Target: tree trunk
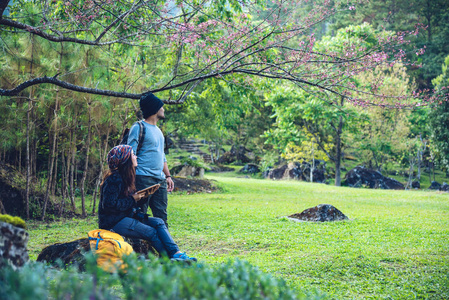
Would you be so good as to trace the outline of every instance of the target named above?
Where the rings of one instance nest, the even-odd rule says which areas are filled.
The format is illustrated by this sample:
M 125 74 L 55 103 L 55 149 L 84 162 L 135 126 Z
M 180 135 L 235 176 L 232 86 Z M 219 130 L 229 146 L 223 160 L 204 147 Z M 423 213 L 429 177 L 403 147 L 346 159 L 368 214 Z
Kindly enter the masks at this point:
M 48 170 L 47 186 L 44 200 L 44 204 L 41 217 L 41 220 L 44 221 L 50 192 L 51 186 L 53 179 L 53 173 L 55 157 L 57 138 L 57 125 L 58 119 L 57 121 L 58 115 L 57 116 L 58 104 L 58 92 L 56 92 L 56 99 L 54 111 L 54 122 L 53 139 L 52 148 L 50 156 L 50 162 Z
M 76 136 L 74 133 L 74 129 L 72 126 L 71 133 L 71 144 L 70 165 L 69 178 L 70 198 L 73 212 L 77 211 L 76 210 L 75 201 L 75 195 L 74 191 L 75 187 L 74 188 L 75 176 L 75 165 L 76 145 Z
M 421 175 L 421 151 L 419 148 L 417 158 L 417 179 L 419 182 Z
M 58 148 L 59 142 L 58 144 L 58 139 L 56 139 L 55 156 L 54 168 L 53 175 L 53 181 L 52 179 L 50 194 L 53 196 L 55 196 L 56 192 L 57 181 L 58 175 Z
M 65 151 L 63 150 L 61 151 L 62 167 L 62 184 L 61 191 L 62 197 L 60 206 L 59 211 L 59 216 L 61 217 L 64 211 L 65 207 L 65 201 L 68 196 L 67 185 L 68 187 L 68 170 L 67 172 L 68 166 L 68 157 L 66 162 Z
M 380 169 L 377 155 L 375 151 L 373 150 L 371 150 L 371 151 L 375 165 L 374 168 L 379 171 Z
M 113 110 L 111 109 L 109 120 L 109 124 L 104 144 L 104 149 L 102 153 L 101 148 L 100 146 L 100 171 L 97 179 L 96 186 L 93 197 L 92 212 L 93 216 L 95 214 L 96 206 L 96 199 L 99 192 L 100 185 L 103 177 L 103 164 L 104 164 L 103 160 L 106 156 L 108 149 L 108 142 L 110 133 L 111 125 L 112 127 L 112 122 Z
M 26 206 L 26 218 L 29 219 L 30 217 L 29 205 L 30 187 L 31 172 L 30 157 L 30 114 L 32 103 L 32 102 L 29 98 L 28 101 L 27 117 L 26 136 L 26 194 L 25 198 Z
M 85 183 L 87 175 L 88 168 L 89 154 L 90 149 L 91 129 L 91 107 L 89 103 L 88 104 L 88 117 L 89 115 L 88 124 L 88 131 L 86 145 L 86 155 L 83 173 L 83 176 L 81 180 L 81 188 L 82 208 L 82 217 L 86 217 L 87 215 L 85 207 Z
M 23 147 L 19 146 L 18 157 L 18 168 L 20 174 L 22 171 L 22 148 Z
M 45 196 L 44 201 L 44 206 L 41 219 L 44 220 L 48 201 L 51 188 L 54 180 L 53 177 L 54 175 L 56 178 L 57 170 L 53 173 L 56 157 L 56 149 L 58 130 L 58 117 L 59 101 L 58 103 L 59 97 L 59 89 L 57 89 L 55 97 L 54 116 L 54 129 L 52 149 L 50 157 L 50 161 L 48 175 L 47 187 Z M 60 59 L 59 62 L 58 72 L 60 72 L 62 63 L 63 51 L 63 47 L 61 43 Z
M 422 139 L 422 135 L 420 133 L 419 138 L 421 143 L 419 148 L 418 149 L 418 155 L 417 160 L 418 166 L 418 171 L 417 178 L 419 182 L 421 175 L 421 165 L 423 160 L 423 156 L 426 148 L 427 146 L 427 141 L 425 141 Z
M 0 214 L 6 214 L 6 212 L 3 205 L 2 201 L 0 199 Z
M 432 163 L 433 177 L 433 181 L 435 181 L 435 164 L 434 157 L 432 157 Z
M 57 183 L 58 171 L 58 152 L 59 152 L 58 148 L 59 142 L 58 144 L 58 139 L 56 139 L 55 152 L 55 164 L 52 183 L 51 186 L 51 195 L 55 197 L 55 192 Z M 59 61 L 58 72 L 61 72 L 64 53 L 63 48 L 63 43 L 61 43 L 61 49 L 59 57 L 60 57 Z M 57 112 L 59 108 L 58 105 L 59 105 L 58 101 L 59 97 L 59 89 L 57 89 L 56 92 L 55 114 L 55 118 L 57 116 Z M 55 125 L 55 130 L 57 127 L 57 122 Z
M 211 163 L 214 164 L 214 150 L 213 143 L 209 143 L 209 147 L 210 155 Z
M 432 170 L 432 162 L 429 161 L 429 182 L 432 182 L 432 176 L 431 178 Z
M 341 138 L 343 123 L 343 117 L 341 116 L 340 115 L 339 120 L 338 128 L 336 132 L 336 153 L 335 166 L 336 170 L 335 175 L 335 186 L 341 186 Z M 344 101 L 344 97 L 341 97 L 341 99 L 340 106 L 343 107 Z
M 67 194 L 66 193 L 66 173 L 67 175 L 66 167 L 66 163 L 65 150 L 63 149 L 61 149 L 61 164 L 62 162 L 61 171 L 61 194 L 62 198 L 65 198 Z
M 340 135 L 337 135 L 336 144 L 336 151 L 335 170 L 336 168 L 335 177 L 335 186 L 341 186 L 341 144 Z
M 31 172 L 31 176 L 34 177 L 36 176 L 37 172 L 36 173 L 37 167 L 37 140 L 35 136 L 35 122 L 33 121 L 37 119 L 36 114 L 36 108 L 33 104 L 31 107 L 30 114 L 30 139 L 31 137 L 30 144 L 30 154 Z M 32 89 L 30 92 L 30 99 L 33 99 Z
M 91 203 L 92 205 L 92 213 L 94 216 L 96 209 L 96 200 L 99 190 L 100 185 L 102 180 L 103 172 L 103 153 L 101 147 L 101 143 L 100 146 L 99 156 L 100 169 L 99 174 L 98 174 L 95 186 L 95 189 L 93 194 Z M 105 144 L 107 145 L 107 140 L 106 138 Z M 109 134 L 109 128 L 108 131 L 107 138 Z
M 28 101 L 27 115 L 26 144 L 27 142 L 26 165 L 27 170 L 26 179 L 26 193 L 25 197 L 26 207 L 26 218 L 29 219 L 30 217 L 30 196 L 31 178 L 32 174 L 31 163 L 32 163 L 31 158 L 30 144 L 31 126 L 31 120 L 33 108 L 32 98 L 33 96 L 33 89 L 31 86 Z M 30 73 L 32 77 L 33 62 L 34 42 L 34 36 L 31 37 L 32 45 L 31 58 Z
M 217 143 L 215 143 L 215 158 L 217 161 L 220 157 L 220 152 L 221 144 Z
M 315 168 L 314 150 L 314 146 L 313 137 L 312 139 L 312 162 L 310 174 L 310 182 L 313 182 L 313 172 Z
M 31 134 L 31 150 L 30 157 L 31 167 L 31 171 L 32 177 L 35 177 L 37 173 L 36 171 L 37 169 L 37 140 L 34 133 L 35 133 L 35 122 L 32 120 L 36 120 L 36 109 L 34 105 L 32 105 L 31 114 L 31 126 L 30 130 Z
M 410 160 L 410 162 L 409 176 L 405 189 L 405 190 L 410 189 L 411 189 L 412 185 L 413 178 L 413 174 L 414 166 L 416 161 L 415 157 L 412 157 Z

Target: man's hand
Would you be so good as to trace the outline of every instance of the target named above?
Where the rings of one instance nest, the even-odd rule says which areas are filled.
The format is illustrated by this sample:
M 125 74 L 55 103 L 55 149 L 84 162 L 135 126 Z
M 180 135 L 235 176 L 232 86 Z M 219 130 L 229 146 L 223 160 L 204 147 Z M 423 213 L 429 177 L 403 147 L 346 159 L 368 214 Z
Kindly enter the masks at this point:
M 174 187 L 174 183 L 171 177 L 167 177 L 169 178 L 166 178 L 167 186 L 167 192 L 169 192 L 173 191 Z

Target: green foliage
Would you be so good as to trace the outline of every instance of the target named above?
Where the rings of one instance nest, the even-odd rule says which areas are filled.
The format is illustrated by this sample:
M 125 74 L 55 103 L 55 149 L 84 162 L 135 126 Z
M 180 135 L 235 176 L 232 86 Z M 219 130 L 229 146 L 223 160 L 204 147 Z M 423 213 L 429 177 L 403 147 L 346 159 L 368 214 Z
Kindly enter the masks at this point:
M 11 266 L 7 265 L 4 267 L 0 268 L 0 288 L 2 292 L 0 296 L 0 299 L 17 300 L 33 300 L 48 299 L 49 292 L 47 289 L 49 282 L 47 276 L 48 269 L 44 264 L 40 263 L 30 262 L 23 267 L 20 271 L 13 270 Z
M 311 134 L 307 134 L 307 140 L 302 141 L 300 145 L 291 144 L 287 145 L 285 152 L 284 151 L 283 156 L 287 161 L 294 162 L 299 162 L 303 160 L 308 161 L 317 160 L 321 160 L 328 161 L 328 157 L 324 151 L 320 150 L 318 146 L 314 140 L 315 139 Z M 326 151 L 330 151 L 332 146 L 331 144 L 325 144 L 324 147 Z
M 444 250 L 448 245 L 447 236 L 449 225 L 447 195 L 431 192 L 413 192 L 342 188 L 327 185 L 290 181 L 274 181 L 217 177 L 210 177 L 223 183 L 229 192 L 221 194 L 182 196 L 178 195 L 172 198 L 171 214 L 173 233 L 180 245 L 196 256 L 210 262 L 220 262 L 236 257 L 246 260 L 264 270 L 287 280 L 291 285 L 303 290 L 320 289 L 334 299 L 352 299 L 381 298 L 406 299 L 414 293 L 424 298 L 437 294 L 447 296 L 449 292 L 446 273 L 449 269 L 445 261 Z M 347 215 L 351 221 L 331 223 L 292 222 L 280 217 L 300 212 L 321 203 L 331 203 Z
M 284 151 L 289 143 L 299 145 L 307 141 L 304 125 L 326 144 L 337 141 L 333 135 L 336 122 L 343 117 L 343 149 L 366 161 L 377 155 L 383 156 L 384 166 L 396 163 L 398 148 L 405 145 L 402 138 L 410 128 L 412 138 L 420 133 L 428 139 L 427 116 L 429 110 L 424 109 L 410 113 L 409 122 L 404 121 L 402 114 L 390 111 L 373 113 L 356 110 L 345 104 L 341 106 L 338 97 L 316 93 L 313 89 L 306 92 L 285 84 L 247 76 L 232 74 L 224 78 L 218 77 L 199 83 L 183 105 L 166 106 L 167 118 L 164 122 L 164 132 L 177 132 L 180 137 L 206 139 L 211 146 L 208 150 L 217 157 L 226 144 L 242 145 L 265 157 L 261 163 L 263 170 L 278 160 L 278 151 Z M 29 134 L 33 176 L 39 179 L 31 185 L 45 191 L 53 131 L 57 130 L 57 168 L 56 196 L 61 197 L 63 187 L 69 184 L 70 155 L 75 154 L 74 186 L 68 187 L 78 195 L 81 191 L 78 186 L 82 174 L 81 170 L 85 157 L 88 108 L 92 110 L 92 127 L 93 133 L 86 184 L 88 193 L 92 193 L 107 152 L 116 142 L 124 127 L 129 127 L 136 119 L 137 102 L 114 98 L 106 98 L 71 92 L 52 85 L 32 87 L 17 98 L 3 97 L 0 106 L 2 113 L 0 132 L 2 161 L 10 161 L 23 170 L 25 164 L 27 111 L 30 110 Z M 0 31 L 0 78 L 5 88 L 11 88 L 25 80 L 43 75 L 55 76 L 77 85 L 139 93 L 145 90 L 157 88 L 174 78 L 173 84 L 188 75 L 204 57 L 195 57 L 198 47 L 209 48 L 217 36 L 226 36 L 222 29 L 207 33 L 215 37 L 207 41 L 203 35 L 193 47 L 177 42 L 167 42 L 162 36 L 136 37 L 135 43 L 144 47 L 114 44 L 104 47 L 91 47 L 69 43 L 52 43 L 23 31 Z M 444 0 L 429 1 L 415 0 L 368 1 L 365 6 L 357 4 L 355 10 L 345 10 L 347 5 L 333 17 L 334 24 L 323 23 L 320 34 L 313 51 L 330 50 L 340 54 L 349 49 L 375 49 L 376 36 L 384 24 L 390 35 L 399 30 L 413 30 L 417 21 L 430 25 L 427 31 L 421 31 L 410 47 L 405 49 L 414 58 L 413 47 L 427 46 L 423 59 L 424 69 L 408 73 L 418 72 L 426 80 L 435 76 L 444 56 L 448 54 L 448 15 Z M 111 10 L 100 10 L 102 15 L 89 24 L 89 31 L 76 31 L 82 23 L 72 21 L 64 10 L 85 10 L 92 2 L 79 0 L 70 2 L 52 1 L 47 17 L 56 16 L 63 23 L 62 31 L 74 31 L 78 38 L 93 38 L 109 24 L 112 16 L 116 16 L 132 6 L 133 2 L 110 5 Z M 211 1 L 206 14 L 193 16 L 191 24 L 198 25 L 209 20 L 221 20 L 232 24 L 232 19 L 241 17 L 245 10 L 245 1 Z M 11 10 L 11 16 L 54 35 L 57 24 L 47 27 L 42 24 L 42 3 L 33 1 L 15 2 Z M 297 7 L 293 4 L 287 4 L 286 8 L 294 10 L 298 21 L 304 20 L 311 9 L 320 9 L 324 1 L 310 1 Z M 437 109 L 432 127 L 444 133 L 446 115 Z M 180 88 L 158 93 L 161 99 L 176 99 L 184 90 Z M 401 127 L 401 144 L 384 128 Z M 32 217 L 40 215 L 41 203 L 33 200 L 30 204 Z M 182 8 L 186 18 L 200 1 L 194 0 Z M 275 61 L 282 52 L 272 49 L 266 55 L 267 61 Z M 435 154 L 442 162 L 448 155 L 439 147 L 433 147 Z M 137 19 L 128 18 L 129 32 L 134 32 Z M 277 5 L 256 0 L 261 10 Z M 157 15 L 148 11 L 147 22 L 157 22 Z M 329 24 L 338 31 L 323 37 Z M 108 33 L 119 34 L 124 32 L 123 24 Z M 435 137 L 435 143 L 444 144 L 448 137 Z M 358 129 L 383 125 L 382 134 L 376 129 Z M 370 88 L 359 79 L 353 84 L 363 87 Z M 267 40 L 257 42 L 271 49 Z M 24 176 L 17 184 L 23 187 L 26 183 Z M 298 40 L 294 39 L 291 46 L 296 49 Z M 367 130 L 375 138 L 367 138 Z M 256 37 L 249 34 L 247 42 Z M 270 31 L 269 26 L 260 30 Z M 250 18 L 249 22 L 259 22 Z
M 362 23 L 359 25 L 349 25 L 343 28 L 339 29 L 335 35 L 329 36 L 325 36 L 319 41 L 315 47 L 317 51 L 323 51 L 324 49 L 328 49 L 334 52 L 339 53 L 344 53 L 348 51 L 354 51 L 358 52 L 361 49 L 371 49 L 375 48 L 378 41 L 378 37 L 380 34 L 385 35 L 392 35 L 392 32 L 384 32 L 380 33 L 375 31 L 375 30 L 370 24 L 366 23 Z
M 449 206 L 447 193 L 428 191 L 402 191 L 358 189 L 294 181 L 272 181 L 241 178 L 241 174 L 235 173 L 235 177 L 229 179 L 229 173 L 206 174 L 209 179 L 216 179 L 226 192 L 220 193 L 186 195 L 178 193 L 170 194 L 168 210 L 171 234 L 182 250 L 198 258 L 201 264 L 206 263 L 214 266 L 237 258 L 248 262 L 261 270 L 286 281 L 292 289 L 304 291 L 319 289 L 333 299 L 372 299 L 449 298 L 449 268 L 446 255 L 449 244 Z M 30 240 L 28 244 L 31 258 L 35 259 L 44 247 L 55 243 L 67 242 L 86 237 L 86 232 L 98 227 L 96 215 L 83 219 L 65 219 L 55 223 L 29 222 Z M 281 217 L 297 213 L 321 203 L 331 203 L 351 219 L 344 222 L 313 223 L 309 222 L 293 222 Z M 125 298 L 121 288 L 115 288 L 120 297 Z M 431 183 L 427 180 L 425 188 Z
M 88 272 L 84 273 L 79 273 L 76 266 L 68 267 L 62 271 L 49 267 L 42 263 L 34 262 L 30 262 L 21 269 L 16 271 L 9 267 L 2 268 L 0 271 L 0 287 L 2 291 L 1 299 L 15 300 L 28 299 L 32 300 L 49 299 L 89 299 L 93 298 L 98 299 L 119 299 L 111 287 L 117 280 L 117 275 L 113 275 L 102 272 L 100 268 L 92 265 L 96 262 L 91 256 L 88 260 L 90 265 Z
M 274 128 L 270 128 L 266 133 L 268 143 L 275 145 L 280 149 L 284 150 L 289 143 L 301 143 L 305 138 L 305 134 L 302 128 L 306 128 L 308 132 L 318 138 L 317 141 L 323 145 L 331 143 L 329 137 L 335 137 L 336 133 L 336 128 L 339 121 L 340 117 L 344 120 L 343 127 L 343 132 L 345 133 L 354 129 L 359 117 L 359 111 L 348 105 L 339 96 L 331 94 L 321 93 L 315 90 L 308 91 L 296 90 L 291 86 L 284 84 L 280 84 L 275 87 L 266 95 L 268 104 L 273 107 L 274 114 L 273 117 L 276 118 L 276 123 Z M 350 47 L 354 51 L 358 51 L 358 49 L 370 49 L 376 46 L 376 37 L 379 35 L 369 24 L 365 23 L 361 25 L 349 26 L 339 30 L 335 36 L 328 36 L 324 37 L 314 45 L 314 50 L 319 52 L 327 49 L 339 54 L 344 54 Z
M 271 112 L 270 108 L 266 106 L 257 92 L 235 83 L 215 79 L 211 79 L 206 83 L 201 84 L 197 87 L 197 91 L 191 94 L 188 101 L 181 105 L 177 106 L 168 106 L 166 109 L 167 118 L 163 128 L 168 132 L 175 132 L 182 137 L 199 137 L 208 141 L 216 149 L 220 149 L 227 143 L 241 145 L 251 149 L 259 148 L 263 148 L 263 142 L 260 137 L 271 122 L 268 116 Z M 257 85 L 263 85 L 265 81 L 261 80 Z
M 204 162 L 202 159 L 202 158 L 193 159 L 190 157 L 185 157 L 187 158 L 182 158 L 180 162 L 181 162 L 181 164 L 198 168 L 203 168 L 206 170 L 210 170 L 210 167 L 206 164 Z
M 3 222 L 8 223 L 21 228 L 26 229 L 26 224 L 24 220 L 19 217 L 15 216 L 11 216 L 6 214 L 0 214 L 0 221 Z
M 442 66 L 442 74 L 437 77 L 432 82 L 436 87 L 439 94 L 444 95 L 444 100 L 435 105 L 429 116 L 430 122 L 429 126 L 431 131 L 431 136 L 434 143 L 434 147 L 437 158 L 448 171 L 449 167 L 449 96 L 448 92 L 449 80 L 449 56 L 446 56 L 445 62 Z
M 424 87 L 431 88 L 431 79 L 439 75 L 439 67 L 448 53 L 449 43 L 447 36 L 449 36 L 449 14 L 447 8 L 447 0 L 385 0 L 383 1 L 368 1 L 355 4 L 355 10 L 343 10 L 334 16 L 333 23 L 329 28 L 336 29 L 343 28 L 353 24 L 360 24 L 363 22 L 368 22 L 376 29 L 385 29 L 393 32 L 404 31 L 415 31 L 418 24 L 422 24 L 428 28 L 424 29 L 418 27 L 417 35 L 411 35 L 408 39 L 412 42 L 402 46 L 408 57 L 411 61 L 424 64 L 421 68 L 410 68 L 409 74 L 415 78 L 420 87 Z M 415 49 L 425 47 L 425 53 L 417 58 Z
M 41 263 L 30 263 L 20 270 L 15 272 L 9 266 L 0 270 L 0 287 L 2 291 L 1 299 L 74 299 L 167 299 L 294 299 L 302 299 L 306 296 L 299 294 L 288 286 L 284 280 L 275 278 L 244 261 L 236 260 L 213 266 L 206 264 L 196 264 L 190 265 L 153 258 L 149 260 L 138 260 L 135 255 L 130 255 L 124 259 L 128 267 L 125 273 L 107 273 L 96 266 L 95 259 L 91 254 L 87 254 L 87 271 L 83 273 L 78 272 L 76 266 L 68 267 L 60 271 L 47 267 Z M 324 299 L 317 294 L 308 294 L 307 299 Z
M 150 298 L 169 299 L 290 299 L 299 298 L 295 291 L 289 288 L 284 281 L 262 272 L 257 268 L 244 261 L 236 260 L 213 266 L 205 264 L 194 264 L 190 266 L 182 264 L 162 263 L 156 260 L 142 262 L 128 259 L 124 261 L 130 266 L 127 272 L 122 278 L 122 283 L 126 299 L 146 299 Z
M 372 107 L 368 108 L 357 108 L 363 117 L 356 126 L 358 128 L 355 134 L 351 135 L 351 148 L 358 152 L 359 157 L 371 168 L 384 171 L 389 162 L 400 162 L 402 157 L 416 154 L 409 145 L 411 140 L 423 132 L 417 131 L 415 134 L 410 132 L 412 127 L 416 130 L 422 128 L 418 123 L 419 114 L 414 114 L 415 122 L 416 126 L 411 126 L 411 113 L 407 110 L 403 110 L 387 109 L 379 107 Z M 357 77 L 359 84 L 364 85 L 370 82 L 378 82 L 382 80 L 385 83 L 379 88 L 378 93 L 387 94 L 392 91 L 396 91 L 404 95 L 410 95 L 414 84 L 407 74 L 404 65 L 397 64 L 392 67 L 387 68 L 383 67 L 379 67 L 372 71 L 361 74 Z M 389 103 L 387 98 L 385 104 Z
M 344 133 L 352 131 L 357 123 L 359 115 L 357 111 L 351 105 L 343 104 L 329 105 L 329 102 L 315 95 L 293 89 L 292 87 L 280 85 L 267 95 L 267 104 L 272 106 L 274 112 L 273 116 L 276 121 L 274 125 L 265 132 L 266 142 L 283 151 L 286 151 L 288 145 L 292 143 L 298 145 L 305 141 L 309 140 L 306 134 L 312 134 L 319 143 L 324 146 L 336 142 L 336 133 L 335 129 L 341 116 L 344 121 L 343 128 Z M 333 158 L 334 147 L 331 151 L 327 153 Z
M 263 156 L 260 163 L 262 173 L 269 170 L 269 169 L 273 168 L 273 167 L 278 160 L 279 158 L 279 154 L 274 151 L 268 151 L 270 152 L 266 152 Z

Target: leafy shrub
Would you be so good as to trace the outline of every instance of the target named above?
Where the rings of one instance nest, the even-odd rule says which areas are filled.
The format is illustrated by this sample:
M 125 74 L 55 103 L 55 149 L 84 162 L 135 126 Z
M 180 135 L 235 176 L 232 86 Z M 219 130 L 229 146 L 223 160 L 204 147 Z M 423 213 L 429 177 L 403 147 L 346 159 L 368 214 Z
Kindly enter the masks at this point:
M 87 272 L 79 273 L 77 266 L 72 265 L 61 271 L 39 262 L 30 262 L 21 269 L 17 271 L 8 266 L 0 269 L 0 299 L 19 300 L 62 299 L 118 299 L 117 294 L 115 296 L 113 287 L 119 283 L 117 274 L 113 274 L 105 273 L 102 269 L 97 267 L 93 255 L 86 255 L 88 263 Z
M 48 295 L 47 286 L 48 288 L 47 269 L 43 264 L 37 263 L 28 263 L 19 271 L 14 271 L 8 263 L 2 268 L 0 270 L 0 290 L 2 291 L 0 294 L 0 299 L 17 300 L 30 300 L 47 299 Z
M 279 157 L 280 156 L 273 152 L 267 152 L 262 158 L 261 162 L 260 163 L 260 168 L 262 173 L 267 171 L 273 168 L 274 164 L 275 165 L 279 158 Z
M 86 257 L 87 263 L 86 272 L 79 273 L 75 265 L 60 271 L 56 269 L 48 267 L 41 263 L 33 262 L 18 271 L 13 271 L 9 266 L 0 270 L 0 299 L 100 299 L 226 299 L 323 299 L 319 294 L 300 294 L 286 285 L 285 281 L 275 278 L 244 261 L 237 260 L 214 266 L 198 263 L 190 265 L 183 263 L 153 258 L 149 260 L 138 260 L 134 254 L 125 258 L 128 268 L 125 273 L 107 273 L 95 265 L 95 258 L 88 253 Z
M 198 168 L 203 168 L 206 170 L 210 170 L 210 167 L 204 162 L 202 158 L 193 159 L 192 157 L 189 157 L 181 159 L 181 164 L 186 166 L 190 166 Z

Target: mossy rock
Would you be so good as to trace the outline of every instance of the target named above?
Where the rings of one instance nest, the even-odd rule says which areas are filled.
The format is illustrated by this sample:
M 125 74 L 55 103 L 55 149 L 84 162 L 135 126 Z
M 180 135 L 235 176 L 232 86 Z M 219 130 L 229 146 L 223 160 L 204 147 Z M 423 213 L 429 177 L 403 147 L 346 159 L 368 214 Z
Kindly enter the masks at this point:
M 26 224 L 24 220 L 19 217 L 15 217 L 10 215 L 4 214 L 0 214 L 0 221 L 3 222 L 8 223 L 17 227 L 21 228 L 26 229 Z

